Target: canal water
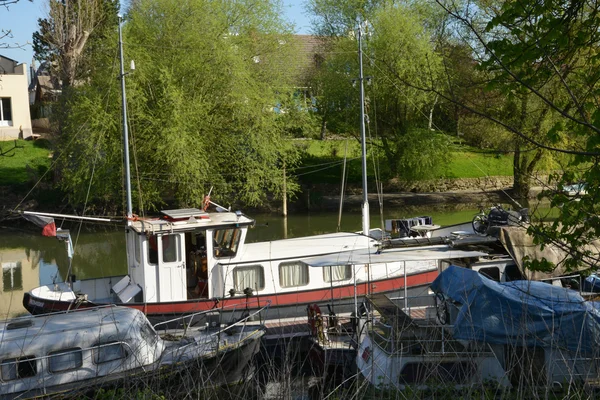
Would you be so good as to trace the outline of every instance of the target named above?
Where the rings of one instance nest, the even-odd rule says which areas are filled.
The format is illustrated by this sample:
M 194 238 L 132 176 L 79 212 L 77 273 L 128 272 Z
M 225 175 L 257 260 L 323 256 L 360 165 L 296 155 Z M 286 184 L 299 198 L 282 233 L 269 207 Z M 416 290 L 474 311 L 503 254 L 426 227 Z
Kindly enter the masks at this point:
M 65 243 L 56 239 L 41 236 L 41 230 L 26 222 L 13 223 L 7 221 L 0 229 L 0 264 L 2 268 L 2 284 L 0 288 L 0 318 L 9 318 L 27 313 L 21 303 L 24 292 L 40 285 L 63 281 L 68 274 L 73 274 L 79 279 L 126 274 L 126 253 L 123 229 L 116 227 L 81 226 L 72 224 L 62 226 L 70 230 L 75 252 L 71 267 L 67 255 Z M 304 236 L 309 235 L 336 232 L 338 224 L 338 213 L 325 212 L 299 215 L 291 215 L 286 218 L 276 215 L 251 215 L 256 221 L 256 226 L 249 231 L 248 240 L 252 242 Z M 389 210 L 383 215 L 383 219 L 396 218 L 404 218 L 427 215 L 432 217 L 435 224 L 444 226 L 471 220 L 478 211 L 473 209 L 459 210 L 420 208 L 413 208 L 406 210 Z M 346 231 L 361 231 L 361 215 L 356 213 L 343 213 L 339 230 Z M 370 222 L 372 228 L 381 227 L 382 218 L 373 215 Z

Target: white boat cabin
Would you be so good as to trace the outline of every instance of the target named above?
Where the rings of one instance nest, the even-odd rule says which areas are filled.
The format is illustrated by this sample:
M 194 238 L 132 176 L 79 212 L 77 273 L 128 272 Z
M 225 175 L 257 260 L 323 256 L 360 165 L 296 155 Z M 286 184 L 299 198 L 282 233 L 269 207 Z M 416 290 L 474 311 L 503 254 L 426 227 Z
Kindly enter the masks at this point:
M 151 303 L 178 301 L 196 298 L 211 298 L 224 296 L 217 289 L 223 287 L 222 278 L 217 268 L 209 272 L 210 265 L 214 267 L 219 259 L 230 259 L 242 250 L 248 229 L 255 221 L 239 212 L 209 213 L 196 209 L 163 210 L 164 218 L 140 219 L 133 222 L 127 230 L 128 268 L 128 275 L 114 285 L 112 290 L 124 304 L 131 301 Z
M 90 382 L 96 379 L 111 379 L 122 378 L 124 374 L 129 374 L 158 361 L 164 349 L 163 343 L 142 312 L 131 308 L 111 306 L 72 312 L 14 319 L 0 322 L 0 397 L 24 392 L 24 397 L 72 389 L 83 381 Z

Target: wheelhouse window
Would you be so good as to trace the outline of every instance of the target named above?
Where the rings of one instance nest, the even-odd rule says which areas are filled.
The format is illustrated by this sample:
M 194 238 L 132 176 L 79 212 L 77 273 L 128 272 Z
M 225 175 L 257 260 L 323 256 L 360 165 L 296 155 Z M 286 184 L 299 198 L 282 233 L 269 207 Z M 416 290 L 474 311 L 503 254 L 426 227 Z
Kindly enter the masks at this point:
M 327 266 L 323 268 L 323 278 L 325 282 L 336 282 L 340 281 L 349 280 L 352 276 L 352 269 L 351 265 L 340 265 L 338 266 Z
M 263 290 L 265 287 L 264 268 L 260 265 L 253 265 L 251 266 L 235 267 L 233 271 L 234 286 L 235 292 L 241 292 L 248 287 L 254 290 Z
M 158 262 L 158 253 L 157 236 L 153 235 L 149 235 L 147 243 L 148 243 L 147 249 L 148 247 L 148 262 L 151 264 L 157 264 Z
M 172 235 L 163 235 L 161 239 L 162 243 L 162 258 L 163 262 L 176 262 L 181 260 L 181 258 L 179 250 L 180 246 L 179 245 L 180 237 L 177 233 Z
M 3 380 L 6 381 L 36 376 L 37 372 L 37 361 L 35 356 L 23 356 L 23 357 L 7 359 L 3 360 L 0 366 L 1 375 Z
M 308 265 L 304 263 L 300 262 L 287 262 L 279 264 L 279 280 L 281 288 L 304 286 L 309 284 L 309 278 Z
M 219 258 L 226 257 L 233 257 L 236 255 L 240 241 L 242 231 L 238 228 L 233 228 L 231 229 L 223 229 L 214 231 L 214 256 Z
M 0 98 L 0 126 L 12 126 L 12 113 L 11 98 Z
M 61 372 L 76 369 L 82 366 L 82 348 L 72 348 L 70 349 L 62 350 L 49 353 L 49 368 L 50 372 Z
M 130 237 L 133 242 L 134 254 L 135 259 L 139 264 L 141 260 L 140 238 L 137 234 L 133 233 L 130 233 Z
M 116 343 L 101 344 L 94 348 L 93 352 L 94 358 L 94 363 L 99 364 L 104 363 L 116 360 L 125 358 L 127 357 L 127 353 L 122 343 L 118 342 L 114 342 Z

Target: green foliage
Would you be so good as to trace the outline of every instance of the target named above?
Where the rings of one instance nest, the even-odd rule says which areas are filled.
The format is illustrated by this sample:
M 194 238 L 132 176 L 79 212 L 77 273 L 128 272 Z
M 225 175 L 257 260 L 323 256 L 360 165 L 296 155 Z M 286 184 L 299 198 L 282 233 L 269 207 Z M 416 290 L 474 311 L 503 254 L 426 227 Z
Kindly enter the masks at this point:
M 392 173 L 407 179 L 416 179 L 439 175 L 444 165 L 443 152 L 449 142 L 436 134 L 427 135 L 418 132 L 429 124 L 427 116 L 437 100 L 433 94 L 417 90 L 414 86 L 438 79 L 441 71 L 441 60 L 432 47 L 431 35 L 422 22 L 425 7 L 382 1 L 363 2 L 345 1 L 336 8 L 328 1 L 313 1 L 310 8 L 317 13 L 318 31 L 328 32 L 337 36 L 329 42 L 329 52 L 318 80 L 318 85 L 321 89 L 318 108 L 329 129 L 338 133 L 351 134 L 358 139 L 360 125 L 358 77 L 358 44 L 356 38 L 356 16 L 369 20 L 368 35 L 363 35 L 364 66 L 364 76 L 369 77 L 368 83 L 365 87 L 365 112 L 371 122 L 366 126 L 371 135 L 376 135 L 375 145 L 378 153 L 386 159 L 386 165 Z M 420 153 L 407 148 L 418 144 L 421 149 Z
M 598 79 L 600 75 L 598 48 L 600 41 L 597 34 L 600 24 L 600 8 L 597 3 L 584 0 L 578 0 L 567 3 L 552 0 L 541 3 L 523 2 L 504 2 L 496 15 L 488 22 L 485 37 L 493 38 L 487 42 L 488 57 L 481 65 L 495 75 L 491 87 L 507 95 L 514 104 L 516 113 L 510 110 L 503 116 L 504 120 L 522 134 L 521 141 L 526 137 L 542 144 L 550 144 L 577 155 L 557 159 L 562 163 L 569 162 L 563 173 L 554 175 L 542 197 L 549 197 L 559 216 L 552 224 L 536 224 L 530 228 L 539 244 L 554 243 L 567 250 L 570 255 L 563 261 L 567 270 L 585 265 L 597 268 L 597 257 L 585 247 L 600 235 L 600 222 L 597 217 L 600 179 L 599 150 L 600 125 L 597 117 Z M 563 186 L 579 182 L 587 182 L 587 191 L 575 201 L 564 193 Z M 514 118 L 517 113 L 534 115 L 532 119 Z M 536 268 L 549 268 L 542 261 L 531 264 Z
M 422 129 L 414 129 L 401 136 L 397 143 L 399 160 L 398 163 L 398 176 L 406 180 L 436 179 L 443 176 L 448 167 L 450 160 L 448 156 L 448 148 L 450 144 L 450 140 L 446 135 L 433 132 Z
M 141 210 L 157 208 L 165 201 L 183 206 L 200 206 L 204 195 L 213 187 L 219 202 L 240 201 L 249 205 L 261 204 L 270 196 L 281 197 L 284 168 L 291 168 L 299 161 L 299 148 L 287 144 L 287 136 L 311 126 L 311 122 L 295 123 L 290 117 L 298 114 L 290 102 L 282 104 L 291 112 L 277 114 L 272 108 L 282 99 L 293 99 L 292 90 L 275 92 L 275 87 L 288 87 L 290 47 L 285 45 L 287 36 L 274 4 L 270 0 L 223 3 L 204 1 L 182 3 L 174 0 L 154 0 L 132 4 L 124 31 L 126 59 L 135 59 L 137 69 L 127 77 L 127 89 L 134 203 Z M 92 197 L 101 202 L 111 202 L 121 198 L 122 176 L 122 155 L 119 89 L 114 68 L 94 73 L 87 83 L 76 88 L 68 104 L 65 150 L 68 155 L 62 162 L 62 185 L 76 204 L 85 201 L 89 189 Z M 288 175 L 287 186 L 288 196 L 299 188 Z

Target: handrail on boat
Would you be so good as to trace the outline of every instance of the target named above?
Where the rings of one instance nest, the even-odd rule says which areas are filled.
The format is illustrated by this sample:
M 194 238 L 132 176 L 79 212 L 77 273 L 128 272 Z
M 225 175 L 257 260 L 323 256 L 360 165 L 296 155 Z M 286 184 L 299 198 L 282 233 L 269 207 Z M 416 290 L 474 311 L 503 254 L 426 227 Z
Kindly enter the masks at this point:
M 234 313 L 240 311 L 247 311 L 249 306 L 256 304 L 260 306 L 260 300 L 254 300 L 246 302 L 234 304 L 202 311 L 182 316 L 169 320 L 160 322 L 152 326 L 157 331 L 162 328 L 158 327 L 178 322 L 186 322 L 184 321 L 189 318 L 189 322 L 185 325 L 190 326 L 195 317 L 211 314 L 217 312 L 221 313 L 222 311 Z M 219 332 L 222 332 L 242 322 L 245 322 L 252 317 L 266 310 L 270 307 L 271 301 L 267 300 L 262 302 L 264 305 L 260 308 L 228 326 L 224 329 L 220 329 Z M 239 307 L 243 305 L 243 308 Z

